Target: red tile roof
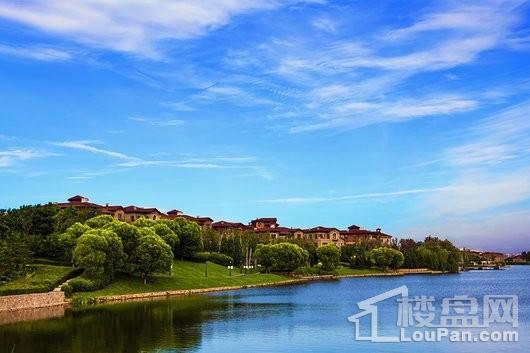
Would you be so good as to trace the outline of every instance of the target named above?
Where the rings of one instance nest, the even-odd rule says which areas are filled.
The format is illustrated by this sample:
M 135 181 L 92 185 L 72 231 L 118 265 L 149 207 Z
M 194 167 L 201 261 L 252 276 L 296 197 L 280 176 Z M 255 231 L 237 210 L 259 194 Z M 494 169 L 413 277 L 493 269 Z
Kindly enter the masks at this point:
M 306 233 L 319 233 L 335 231 L 339 231 L 339 229 L 331 227 L 328 227 L 319 226 L 315 227 L 307 229 L 303 229 L 303 232 Z
M 158 209 L 154 208 L 145 208 L 134 206 L 131 205 L 131 206 L 124 207 L 123 209 L 125 213 L 140 213 L 144 214 L 155 213 L 162 214 Z

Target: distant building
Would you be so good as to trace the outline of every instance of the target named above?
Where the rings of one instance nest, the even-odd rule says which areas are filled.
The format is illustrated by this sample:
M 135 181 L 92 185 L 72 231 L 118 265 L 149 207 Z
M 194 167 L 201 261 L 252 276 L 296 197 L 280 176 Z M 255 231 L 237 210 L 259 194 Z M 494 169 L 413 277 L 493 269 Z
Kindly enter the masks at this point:
M 92 209 L 101 214 L 107 214 L 120 221 L 133 222 L 142 217 L 154 220 L 182 218 L 196 223 L 204 229 L 210 229 L 222 233 L 230 233 L 235 230 L 240 231 L 248 231 L 260 234 L 268 234 L 272 240 L 304 239 L 312 242 L 318 247 L 333 244 L 337 246 L 351 245 L 366 240 L 375 240 L 387 245 L 391 244 L 392 236 L 383 233 L 379 227 L 374 231 L 367 230 L 355 225 L 349 226 L 347 230 L 339 230 L 338 228 L 321 226 L 306 229 L 281 227 L 276 217 L 264 217 L 251 220 L 248 225 L 238 222 L 219 221 L 215 222 L 212 218 L 186 215 L 182 211 L 174 209 L 164 213 L 155 208 L 147 208 L 135 206 L 103 205 L 91 203 L 87 197 L 77 195 L 70 198 L 65 203 L 55 203 L 56 207 L 65 208 L 72 207 L 77 208 Z M 490 253 L 493 259 L 495 259 L 494 253 Z
M 496 252 L 484 252 L 480 254 L 482 255 L 481 256 L 485 261 L 490 262 L 501 262 L 505 261 L 506 257 L 505 254 Z
M 248 230 L 249 228 L 248 226 L 242 223 L 238 222 L 219 221 L 217 222 L 213 222 L 211 226 L 213 230 L 224 233 L 229 231 L 236 230 L 242 231 L 244 230 Z
M 278 227 L 279 225 L 277 222 L 277 218 L 259 218 L 252 220 L 250 223 L 250 227 L 255 230 L 268 229 L 273 229 Z
M 302 230 L 304 235 L 305 239 L 313 241 L 317 247 L 333 244 L 339 246 L 339 247 L 344 245 L 344 240 L 341 238 L 339 229 L 320 226 L 316 227 Z

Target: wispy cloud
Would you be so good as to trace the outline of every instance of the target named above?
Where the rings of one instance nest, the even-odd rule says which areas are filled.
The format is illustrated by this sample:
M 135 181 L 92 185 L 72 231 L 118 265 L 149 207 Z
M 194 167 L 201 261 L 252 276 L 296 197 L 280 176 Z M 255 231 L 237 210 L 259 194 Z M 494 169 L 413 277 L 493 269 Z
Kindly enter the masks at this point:
M 367 199 L 391 197 L 395 197 L 431 193 L 437 192 L 447 189 L 444 187 L 439 188 L 431 188 L 413 189 L 385 192 L 366 193 L 326 197 L 293 197 L 261 200 L 262 203 L 293 204 L 307 204 L 328 202 L 347 201 L 363 199 Z
M 316 28 L 327 32 L 334 33 L 337 31 L 338 25 L 336 21 L 328 17 L 319 17 L 321 18 L 317 18 L 311 22 L 311 25 Z
M 95 154 L 104 155 L 110 157 L 119 159 L 132 161 L 137 159 L 137 158 L 129 156 L 125 154 L 118 152 L 104 149 L 93 146 L 94 142 L 95 141 L 80 140 L 76 141 L 52 142 L 49 143 L 55 146 L 84 151 L 89 152 Z
M 530 170 L 522 170 L 520 171 L 511 171 L 497 175 L 489 173 L 477 172 L 473 172 L 465 173 L 445 188 L 431 195 L 426 199 L 425 206 L 429 211 L 438 214 L 466 215 L 496 208 L 516 203 L 530 199 Z
M 5 135 L 4 134 L 0 134 L 0 141 L 9 141 L 14 140 L 14 137 Z
M 33 59 L 43 61 L 63 61 L 71 59 L 72 56 L 69 52 L 57 49 L 37 46 L 31 47 L 12 46 L 3 44 L 0 44 L 0 55 L 7 55 L 16 57 L 21 58 Z
M 264 168 L 256 165 L 254 157 L 244 156 L 229 156 L 199 157 L 175 159 L 147 159 L 128 155 L 124 153 L 101 148 L 94 146 L 94 141 L 81 140 L 77 141 L 51 142 L 49 143 L 55 146 L 78 150 L 98 155 L 101 155 L 120 160 L 120 162 L 111 165 L 108 170 L 96 172 L 85 172 L 74 175 L 68 177 L 68 179 L 86 180 L 98 176 L 105 175 L 116 172 L 120 169 L 124 169 L 154 167 L 181 168 L 182 169 L 209 169 L 244 170 L 251 171 L 253 175 L 262 177 L 269 180 L 271 173 Z
M 530 156 L 530 123 L 528 117 L 530 113 L 530 101 L 526 101 L 512 106 L 479 121 L 466 132 L 469 142 L 449 148 L 443 153 L 440 159 L 449 165 L 463 167 L 481 165 L 493 165 Z
M 8 150 L 0 151 L 0 168 L 4 168 L 13 166 L 16 162 L 21 161 L 25 161 L 33 159 L 48 157 L 52 156 L 56 156 L 58 154 L 51 153 L 46 151 L 42 151 L 33 149 L 10 149 Z
M 103 1 L 79 0 L 75 4 L 51 0 L 31 0 L 23 2 L 3 2 L 0 6 L 0 17 L 4 18 L 72 39 L 78 42 L 119 51 L 132 53 L 151 58 L 158 58 L 162 56 L 159 43 L 170 39 L 181 40 L 195 38 L 205 34 L 210 30 L 228 24 L 232 17 L 248 12 L 271 9 L 299 2 L 291 1 L 282 2 L 274 0 L 223 0 L 213 3 L 198 1 L 166 1 L 138 0 L 128 4 L 121 0 Z
M 183 124 L 184 124 L 184 120 L 178 119 L 169 119 L 167 120 L 153 119 L 141 117 L 129 117 L 130 120 L 143 123 L 157 127 L 162 127 L 179 126 Z

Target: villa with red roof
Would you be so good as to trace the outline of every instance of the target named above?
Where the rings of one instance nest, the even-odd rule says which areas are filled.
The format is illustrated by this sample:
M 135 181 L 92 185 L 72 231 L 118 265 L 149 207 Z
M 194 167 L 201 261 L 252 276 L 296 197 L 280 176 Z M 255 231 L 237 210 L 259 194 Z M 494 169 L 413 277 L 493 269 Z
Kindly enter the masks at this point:
M 333 244 L 337 246 L 351 245 L 364 240 L 374 240 L 390 246 L 392 236 L 383 233 L 379 227 L 374 231 L 363 229 L 356 225 L 349 226 L 347 230 L 342 230 L 332 227 L 318 226 L 306 229 L 282 227 L 276 217 L 264 217 L 251 220 L 248 225 L 239 222 L 215 221 L 209 217 L 202 217 L 186 215 L 181 211 L 174 209 L 164 213 L 155 208 L 146 208 L 135 206 L 121 206 L 101 205 L 89 202 L 89 198 L 77 195 L 70 198 L 64 203 L 53 203 L 60 208 L 72 207 L 76 208 L 93 209 L 98 213 L 110 215 L 119 221 L 132 222 L 142 217 L 155 220 L 162 219 L 171 219 L 182 218 L 196 223 L 204 229 L 212 229 L 217 232 L 230 234 L 234 231 L 247 231 L 257 233 L 268 234 L 272 240 L 304 239 L 312 241 L 318 247 Z

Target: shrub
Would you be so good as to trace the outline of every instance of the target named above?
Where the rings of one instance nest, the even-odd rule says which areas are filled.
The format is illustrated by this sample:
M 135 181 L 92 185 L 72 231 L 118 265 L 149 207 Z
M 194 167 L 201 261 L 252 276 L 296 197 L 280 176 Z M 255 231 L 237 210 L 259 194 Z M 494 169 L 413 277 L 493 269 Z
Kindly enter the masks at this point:
M 87 296 L 89 297 L 82 296 L 77 297 L 73 298 L 72 303 L 75 306 L 79 306 L 92 305 L 97 303 L 97 299 L 93 297 Z
M 317 275 L 319 271 L 315 268 L 306 266 L 304 266 L 296 269 L 293 273 L 294 275 L 299 276 L 306 276 Z
M 194 253 L 191 257 L 190 255 L 189 260 L 195 262 L 199 263 L 203 263 L 210 260 L 209 259 L 210 254 L 206 252 L 196 252 L 198 253 Z
M 76 278 L 69 281 L 67 285 L 71 288 L 72 292 L 88 292 L 96 290 L 96 286 L 94 282 L 93 281 L 86 278 Z
M 191 261 L 201 263 L 208 261 L 224 266 L 229 266 L 227 265 L 233 264 L 233 260 L 230 256 L 223 254 L 219 253 L 197 252 L 192 255 L 189 259 Z
M 61 286 L 61 290 L 63 291 L 66 297 L 71 297 L 74 291 L 73 292 L 73 287 L 69 284 L 65 284 Z
M 209 254 L 209 258 L 208 260 L 212 262 L 223 266 L 227 266 L 232 264 L 234 262 L 233 261 L 232 257 L 229 256 L 224 254 L 216 253 L 211 253 Z

